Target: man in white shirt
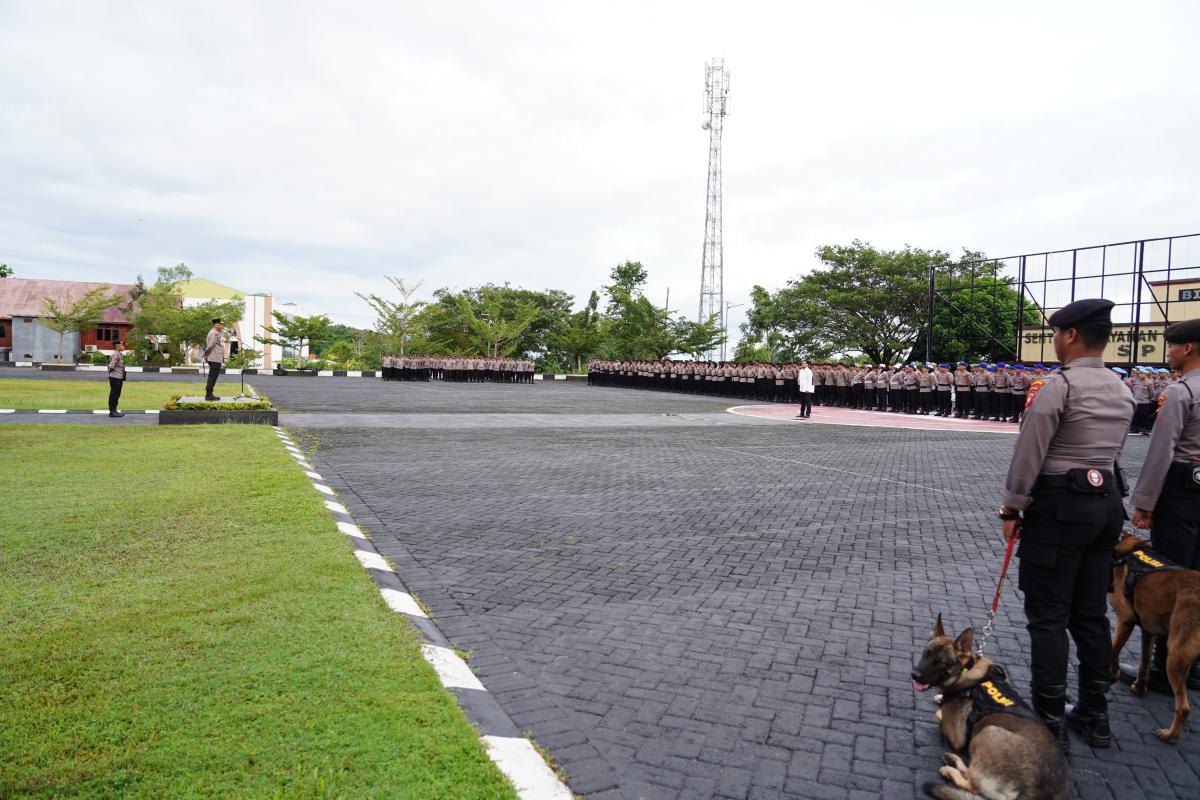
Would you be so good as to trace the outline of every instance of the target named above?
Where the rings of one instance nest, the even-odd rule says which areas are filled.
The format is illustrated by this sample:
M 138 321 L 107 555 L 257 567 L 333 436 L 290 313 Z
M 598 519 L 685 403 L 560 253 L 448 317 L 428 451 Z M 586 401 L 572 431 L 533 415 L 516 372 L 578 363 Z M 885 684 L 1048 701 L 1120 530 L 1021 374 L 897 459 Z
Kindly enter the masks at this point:
M 800 403 L 800 412 L 796 418 L 809 418 L 811 414 L 811 399 L 814 388 L 812 371 L 807 361 L 801 361 L 799 370 L 797 372 L 797 387 Z

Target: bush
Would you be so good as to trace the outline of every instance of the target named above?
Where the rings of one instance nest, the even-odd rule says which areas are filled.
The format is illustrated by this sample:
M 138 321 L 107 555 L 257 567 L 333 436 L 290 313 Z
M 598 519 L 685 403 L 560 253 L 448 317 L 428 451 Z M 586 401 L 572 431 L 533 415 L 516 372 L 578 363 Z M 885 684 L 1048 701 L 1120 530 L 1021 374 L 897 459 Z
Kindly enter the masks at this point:
M 107 365 L 109 360 L 109 356 L 101 352 L 98 351 L 85 354 L 85 358 L 87 362 L 93 365 Z M 125 362 L 128 363 L 128 357 Z

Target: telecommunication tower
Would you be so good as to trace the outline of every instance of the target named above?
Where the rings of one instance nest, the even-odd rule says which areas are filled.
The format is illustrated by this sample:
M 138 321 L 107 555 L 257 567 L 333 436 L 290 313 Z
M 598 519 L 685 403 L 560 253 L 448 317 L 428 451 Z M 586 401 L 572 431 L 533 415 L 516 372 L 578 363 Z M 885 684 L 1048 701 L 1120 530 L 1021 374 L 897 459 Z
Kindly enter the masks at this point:
M 726 326 L 723 290 L 722 193 L 722 137 L 730 75 L 724 65 L 724 58 L 710 60 L 705 67 L 706 101 L 702 129 L 709 131 L 709 147 L 705 233 L 703 252 L 698 322 L 703 322 L 717 314 L 723 330 Z

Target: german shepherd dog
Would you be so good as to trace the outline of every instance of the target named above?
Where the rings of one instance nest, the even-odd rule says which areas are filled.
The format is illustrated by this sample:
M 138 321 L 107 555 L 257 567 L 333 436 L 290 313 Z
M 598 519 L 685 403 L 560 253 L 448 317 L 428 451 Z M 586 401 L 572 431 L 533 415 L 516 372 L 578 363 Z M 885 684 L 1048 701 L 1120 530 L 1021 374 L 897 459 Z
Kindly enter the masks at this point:
M 929 796 L 943 800 L 964 800 L 981 797 L 990 800 L 1063 800 L 1068 794 L 1068 767 L 1053 734 L 1006 684 L 1003 670 L 986 658 L 976 656 L 972 649 L 974 631 L 969 627 L 955 639 L 945 634 L 939 613 L 919 662 L 911 673 L 915 691 L 922 692 L 932 687 L 942 691 L 941 706 L 934 715 L 945 738 L 953 749 L 961 751 L 969 745 L 969 765 L 957 753 L 946 753 L 940 773 L 951 785 L 930 782 L 924 788 Z
M 1167 637 L 1168 654 L 1166 666 L 1167 678 L 1175 697 L 1175 711 L 1172 726 L 1155 731 L 1159 739 L 1170 744 L 1176 744 L 1187 722 L 1189 710 L 1186 681 L 1189 669 L 1200 654 L 1200 571 L 1176 568 L 1154 554 L 1146 540 L 1131 532 L 1126 532 L 1115 547 L 1109 603 L 1117 615 L 1117 625 L 1114 632 L 1112 672 L 1114 679 L 1119 675 L 1118 656 L 1135 627 L 1142 628 L 1142 649 L 1136 680 L 1130 688 L 1136 696 L 1147 694 L 1147 680 L 1152 644 L 1158 637 Z M 1131 568 L 1130 559 L 1138 559 L 1137 568 L 1144 570 L 1149 566 L 1152 570 L 1136 581 L 1131 597 L 1127 594 L 1126 579 Z

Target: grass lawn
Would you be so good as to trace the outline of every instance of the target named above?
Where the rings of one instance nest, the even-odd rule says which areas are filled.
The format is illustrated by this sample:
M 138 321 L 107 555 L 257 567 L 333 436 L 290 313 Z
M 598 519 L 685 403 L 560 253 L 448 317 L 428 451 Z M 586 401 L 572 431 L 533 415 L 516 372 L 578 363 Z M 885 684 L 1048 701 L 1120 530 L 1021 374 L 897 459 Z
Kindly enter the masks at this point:
M 487 758 L 476 733 L 420 655 L 415 633 L 386 607 L 311 487 L 267 426 L 197 426 L 108 429 L 32 425 L 0 427 L 0 499 L 0 798 L 187 798 L 191 797 L 302 798 L 514 798 L 512 788 Z
M 60 380 L 0 379 L 0 408 L 29 409 L 107 409 L 109 388 L 107 380 Z M 158 381 L 140 381 L 135 376 L 125 382 L 119 406 L 123 410 L 161 409 L 168 398 L 175 394 L 204 396 L 205 382 L 203 378 L 194 383 Z M 216 388 L 218 395 L 233 396 L 238 394 L 240 383 L 219 380 Z

